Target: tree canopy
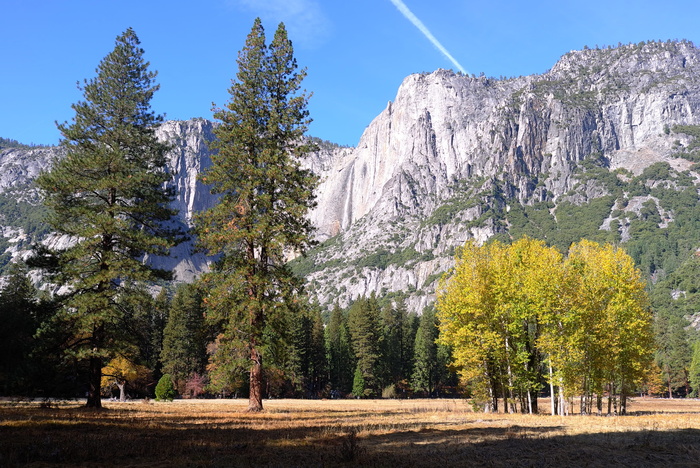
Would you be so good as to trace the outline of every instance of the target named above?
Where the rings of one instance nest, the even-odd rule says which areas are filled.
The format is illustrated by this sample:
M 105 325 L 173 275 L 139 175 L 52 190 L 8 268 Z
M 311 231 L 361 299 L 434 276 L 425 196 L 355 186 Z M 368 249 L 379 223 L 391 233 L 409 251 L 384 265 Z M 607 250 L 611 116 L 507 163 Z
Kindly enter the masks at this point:
M 166 224 L 175 214 L 169 207 L 173 192 L 165 186 L 171 177 L 165 169 L 165 157 L 168 147 L 156 139 L 155 128 L 163 119 L 151 111 L 150 102 L 158 87 L 155 83 L 156 73 L 149 70 L 138 38 L 131 28 L 116 38 L 115 48 L 99 64 L 96 77 L 79 86 L 85 99 L 72 105 L 75 115 L 72 122 L 59 125 L 66 154 L 37 178 L 37 184 L 43 192 L 49 212 L 48 222 L 53 230 L 65 236 L 65 247 L 54 250 L 55 281 L 63 287 L 63 306 L 46 327 L 64 327 L 72 332 L 73 338 L 65 348 L 75 358 L 88 361 L 90 369 L 88 406 L 101 408 L 100 385 L 102 368 L 128 338 L 122 333 L 130 299 L 139 295 L 139 283 L 156 279 L 160 275 L 144 261 L 144 255 L 166 255 L 180 234 L 169 229 Z
M 620 411 L 625 412 L 625 398 L 633 389 L 632 384 L 643 378 L 650 365 L 654 345 L 645 284 L 630 257 L 621 250 L 610 245 L 603 246 L 584 240 L 572 246 L 566 259 L 554 248 L 548 247 L 541 241 L 524 238 L 510 245 L 494 242 L 480 247 L 468 242 L 458 255 L 453 273 L 442 281 L 437 304 L 442 342 L 451 346 L 463 380 L 476 398 L 484 402 L 489 410 L 498 410 L 498 399 L 502 398 L 506 410 L 537 412 L 537 396 L 545 381 L 550 383 L 551 396 L 559 395 L 558 410 L 552 397 L 552 412 L 567 413 L 567 398 L 581 394 L 581 412 L 590 412 L 593 394 L 598 396 L 598 409 L 604 392 L 620 396 Z
M 311 244 L 312 226 L 305 215 L 314 205 L 314 189 L 318 178 L 301 166 L 301 161 L 314 147 L 303 137 L 310 119 L 306 108 L 308 96 L 299 89 L 307 72 L 299 71 L 284 24 L 279 25 L 271 43 L 267 46 L 263 27 L 258 17 L 238 57 L 238 73 L 229 91 L 230 99 L 225 108 L 217 109 L 213 116 L 222 123 L 216 127 L 212 165 L 202 176 L 202 181 L 210 185 L 213 193 L 221 194 L 219 204 L 199 215 L 197 222 L 199 241 L 209 252 L 219 258 L 211 273 L 205 276 L 204 283 L 210 292 L 206 300 L 213 318 L 221 328 L 217 358 L 240 354 L 232 348 L 246 347 L 250 364 L 250 411 L 262 410 L 263 357 L 272 353 L 271 346 L 288 327 L 288 316 L 300 304 L 295 297 L 301 289 L 301 283 L 286 266 L 286 253 L 303 254 Z

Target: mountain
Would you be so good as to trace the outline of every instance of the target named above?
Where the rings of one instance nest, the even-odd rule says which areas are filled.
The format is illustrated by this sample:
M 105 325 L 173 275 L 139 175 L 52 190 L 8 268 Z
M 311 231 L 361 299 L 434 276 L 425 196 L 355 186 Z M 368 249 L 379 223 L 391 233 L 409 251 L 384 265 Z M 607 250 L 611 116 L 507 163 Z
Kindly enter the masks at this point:
M 640 240 L 639 225 L 650 217 L 649 210 L 664 219 L 654 227 L 663 237 L 680 209 L 688 217 L 686 206 L 671 206 L 676 193 L 697 199 L 697 173 L 692 169 L 692 157 L 675 157 L 694 140 L 693 136 L 671 130 L 700 124 L 700 53 L 690 42 L 632 44 L 608 49 L 569 52 L 545 74 L 511 79 L 473 78 L 442 70 L 428 74 L 410 75 L 400 87 L 395 100 L 370 124 L 354 151 L 336 158 L 319 191 L 321 199 L 314 220 L 324 235 L 333 236 L 295 267 L 307 276 L 311 288 L 322 303 L 338 301 L 342 305 L 361 294 L 408 294 L 409 306 L 418 310 L 431 301 L 437 275 L 451 266 L 454 249 L 472 237 L 480 242 L 497 235 L 505 240 L 525 234 L 543 238 L 563 249 L 582 235 L 616 242 Z M 651 276 L 664 275 L 662 262 L 651 265 L 642 258 L 646 251 L 636 257 Z M 656 162 L 668 165 L 668 170 L 644 174 Z M 686 255 L 695 245 L 674 251 L 673 256 Z
M 15 147 L 0 151 L 0 227 L 3 233 L 0 242 L 0 267 L 5 267 L 8 262 L 24 259 L 29 255 L 33 243 L 42 242 L 52 247 L 59 247 L 71 239 L 52 235 L 42 221 L 44 213 L 39 192 L 33 185 L 33 181 L 44 168 L 49 167 L 52 161 L 63 154 L 60 147 L 27 148 Z M 209 208 L 217 201 L 197 178 L 198 174 L 210 164 L 208 144 L 213 138 L 213 124 L 203 119 L 193 119 L 188 121 L 167 121 L 157 129 L 157 137 L 174 145 L 168 159 L 168 169 L 173 175 L 172 184 L 177 188 L 177 196 L 173 203 L 179 214 L 177 222 L 187 228 L 193 227 L 193 213 Z M 203 253 L 196 251 L 194 241 L 190 240 L 175 247 L 168 258 L 148 259 L 159 267 L 173 271 L 178 281 L 192 281 L 199 273 L 207 268 L 207 258 Z
M 644 43 L 569 52 L 544 74 L 504 79 L 466 76 L 443 70 L 409 76 L 402 83 L 393 102 L 370 124 L 354 149 L 323 142 L 307 164 L 321 176 L 317 207 L 310 215 L 321 243 L 305 257 L 293 260 L 293 268 L 307 278 L 308 288 L 320 303 L 346 305 L 358 296 L 376 293 L 385 300 L 405 297 L 410 308 L 419 311 L 432 300 L 437 278 L 453 264 L 454 250 L 470 238 L 482 242 L 495 236 L 505 241 L 525 234 L 545 239 L 563 250 L 580 237 L 623 243 L 653 282 L 671 273 L 700 246 L 700 213 L 697 209 L 699 176 L 693 163 L 700 161 L 695 142 L 700 122 L 700 51 L 689 41 Z M 5 258 L 22 256 L 34 238 L 57 243 L 36 225 L 23 226 L 32 207 L 40 211 L 40 199 L 30 183 L 60 150 L 56 148 L 11 148 L 0 151 L 0 210 Z M 209 162 L 208 142 L 212 137 L 212 123 L 197 119 L 184 122 L 165 122 L 158 135 L 174 145 L 169 165 L 179 192 L 180 222 L 190 226 L 193 213 L 209 206 L 215 201 L 196 176 Z M 206 266 L 206 259 L 189 244 L 181 245 L 170 259 L 157 259 L 159 265 L 174 269 L 179 280 L 188 281 Z M 7 205 L 14 201 L 25 210 L 13 214 Z

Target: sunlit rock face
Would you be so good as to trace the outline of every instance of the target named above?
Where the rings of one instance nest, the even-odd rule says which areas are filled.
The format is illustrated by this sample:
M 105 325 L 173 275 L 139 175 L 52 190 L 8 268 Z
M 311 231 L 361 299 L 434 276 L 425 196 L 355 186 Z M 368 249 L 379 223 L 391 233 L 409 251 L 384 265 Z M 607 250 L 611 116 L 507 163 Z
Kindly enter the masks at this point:
M 664 128 L 679 124 L 697 123 L 700 100 L 698 92 L 699 53 L 691 44 L 675 43 L 570 52 L 545 74 L 505 80 L 466 77 L 445 70 L 407 77 L 399 88 L 396 98 L 367 128 L 358 145 L 352 152 L 339 152 L 326 172 L 317 213 L 335 215 L 333 220 L 317 218 L 319 227 L 338 226 L 345 229 L 380 204 L 391 212 L 391 203 L 381 201 L 388 198 L 400 205 L 423 204 L 426 200 L 412 200 L 411 190 L 437 195 L 444 194 L 455 181 L 477 177 L 499 177 L 511 180 L 520 201 L 533 197 L 532 176 L 548 173 L 547 187 L 557 197 L 570 189 L 571 165 L 597 152 L 606 158 L 612 168 L 623 167 L 637 173 L 650 164 L 669 157 L 675 137 L 664 134 Z
M 309 281 L 321 302 L 346 304 L 353 298 L 375 292 L 409 291 L 409 305 L 417 311 L 433 300 L 435 272 L 450 268 L 452 249 L 471 238 L 481 243 L 503 228 L 485 216 L 493 205 L 568 200 L 578 204 L 606 194 L 599 184 L 578 184 L 573 172 L 584 160 L 593 160 L 612 170 L 622 168 L 636 174 L 655 162 L 666 161 L 679 170 L 689 168 L 688 160 L 670 158 L 678 141 L 686 137 L 668 132 L 676 124 L 700 124 L 700 53 L 691 43 L 653 43 L 571 52 L 562 57 L 549 72 L 539 75 L 500 80 L 469 77 L 443 70 L 406 77 L 393 102 L 369 125 L 355 149 L 338 151 L 326 165 L 319 193 L 319 205 L 312 215 L 321 239 L 341 234 L 312 260 L 322 267 L 309 276 Z M 342 260 L 375 259 L 378 251 L 403 252 L 410 248 L 417 252 L 409 260 L 392 258 L 389 265 L 365 260 L 343 269 Z M 447 208 L 449 219 L 437 219 Z
M 369 125 L 355 148 L 339 147 L 323 141 L 305 164 L 320 176 L 316 208 L 308 215 L 317 228 L 316 237 L 325 242 L 306 259 L 308 288 L 321 303 L 345 305 L 360 295 L 403 292 L 411 309 L 418 310 L 433 301 L 437 276 L 453 264 L 454 248 L 471 238 L 482 243 L 497 233 L 507 233 L 508 228 L 491 215 L 494 208 L 505 210 L 514 203 L 529 204 L 541 201 L 582 203 L 605 194 L 604 188 L 593 182 L 581 185 L 576 178 L 577 167 L 588 161 L 612 169 L 625 169 L 636 175 L 654 162 L 667 161 L 677 169 L 688 169 L 688 161 L 669 157 L 687 137 L 667 131 L 676 124 L 700 124 L 700 53 L 691 43 L 632 44 L 609 49 L 568 52 L 545 74 L 506 79 L 466 76 L 443 70 L 406 77 L 395 98 Z M 173 206 L 179 210 L 178 221 L 183 227 L 192 227 L 194 213 L 210 207 L 216 200 L 197 177 L 210 163 L 213 123 L 200 119 L 164 123 L 157 131 L 158 137 L 172 145 L 168 167 L 178 194 Z M 61 152 L 53 147 L 28 150 L 9 149 L 0 153 L 0 189 L 15 196 L 38 200 L 30 181 Z M 192 240 L 177 247 L 169 258 L 147 259 L 159 267 L 173 270 L 178 280 L 189 281 L 206 268 L 207 258 L 194 251 Z M 23 250 L 14 245 L 15 256 Z

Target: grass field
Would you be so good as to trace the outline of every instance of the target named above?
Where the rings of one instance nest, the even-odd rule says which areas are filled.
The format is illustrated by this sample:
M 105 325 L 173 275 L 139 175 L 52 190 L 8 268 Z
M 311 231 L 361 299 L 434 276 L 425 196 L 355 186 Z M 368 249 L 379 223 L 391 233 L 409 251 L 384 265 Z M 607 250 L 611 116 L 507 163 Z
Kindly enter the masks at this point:
M 111 467 L 341 466 L 433 467 L 472 466 L 700 466 L 700 400 L 638 399 L 629 404 L 630 415 L 621 417 L 524 415 L 474 413 L 466 400 L 266 400 L 264 413 L 246 413 L 247 400 L 183 400 L 172 402 L 105 402 L 106 410 L 98 412 L 82 408 L 78 402 L 60 402 L 47 408 L 37 402 L 0 402 L 0 466 L 56 467 L 60 466 Z M 546 408 L 547 401 L 540 401 L 541 408 Z

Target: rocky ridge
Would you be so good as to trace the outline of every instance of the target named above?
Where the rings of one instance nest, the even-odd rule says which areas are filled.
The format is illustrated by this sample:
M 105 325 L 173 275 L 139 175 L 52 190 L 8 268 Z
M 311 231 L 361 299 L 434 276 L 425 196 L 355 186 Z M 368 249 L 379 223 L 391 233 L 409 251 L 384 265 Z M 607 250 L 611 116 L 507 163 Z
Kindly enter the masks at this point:
M 340 226 L 340 234 L 311 255 L 301 271 L 308 274 L 309 284 L 322 303 L 338 301 L 342 306 L 359 295 L 405 292 L 411 308 L 419 310 L 433 299 L 436 274 L 451 267 L 454 248 L 471 238 L 481 242 L 499 233 L 508 233 L 508 226 L 500 224 L 495 212 L 508 210 L 511 204 L 531 205 L 540 202 L 583 204 L 610 194 L 608 188 L 592 179 L 582 184 L 578 169 L 588 161 L 609 171 L 624 170 L 635 176 L 654 163 L 665 161 L 678 170 L 689 170 L 691 162 L 671 156 L 688 140 L 668 130 L 675 125 L 700 124 L 700 53 L 691 43 L 640 43 L 611 49 L 574 51 L 563 56 L 551 70 L 541 75 L 502 80 L 468 77 L 443 70 L 406 77 L 394 101 L 370 124 L 353 153 L 338 159 L 338 168 L 324 178 L 318 212 L 334 216 L 316 224 L 320 226 Z M 322 229 L 321 236 L 336 234 Z
M 470 238 L 482 242 L 495 235 L 510 235 L 515 208 L 545 205 L 555 219 L 562 203 L 578 207 L 613 195 L 610 187 L 590 174 L 614 174 L 618 179 L 633 178 L 656 162 L 667 162 L 679 172 L 691 169 L 692 161 L 674 156 L 691 138 L 671 131 L 675 125 L 700 125 L 700 52 L 689 42 L 651 43 L 569 52 L 544 74 L 508 79 L 467 76 L 444 70 L 408 76 L 398 90 L 396 99 L 369 125 L 355 149 L 325 144 L 306 163 L 321 176 L 317 207 L 310 215 L 322 243 L 304 259 L 294 260 L 294 268 L 307 277 L 310 291 L 324 304 L 346 304 L 354 298 L 374 292 L 388 298 L 405 297 L 410 308 L 420 310 L 432 300 L 437 277 L 452 265 L 454 249 Z M 169 163 L 179 194 L 176 202 L 182 224 L 191 227 L 192 215 L 215 201 L 196 176 L 210 161 L 206 142 L 212 138 L 212 123 L 197 119 L 184 122 L 165 122 L 157 133 L 174 146 Z M 0 193 L 17 197 L 30 192 L 31 181 L 59 150 L 44 149 L 1 151 L 0 155 Z M 169 259 L 159 259 L 160 266 L 174 269 L 179 280 L 190 280 L 207 265 L 204 256 L 193 253 L 191 244 L 182 245 Z M 634 196 L 615 194 L 601 227 L 625 236 L 624 218 L 612 214 Z M 652 198 L 634 199 L 629 216 L 637 209 Z M 27 245 L 12 243 L 12 255 L 20 256 Z M 663 211 L 668 223 L 674 214 Z

